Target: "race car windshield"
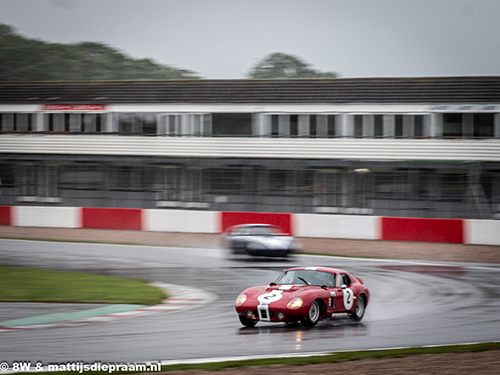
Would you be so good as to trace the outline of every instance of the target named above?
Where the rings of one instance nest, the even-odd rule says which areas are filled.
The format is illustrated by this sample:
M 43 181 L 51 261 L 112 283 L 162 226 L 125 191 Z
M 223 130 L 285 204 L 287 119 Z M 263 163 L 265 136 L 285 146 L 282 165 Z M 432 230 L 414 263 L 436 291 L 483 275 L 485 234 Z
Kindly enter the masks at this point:
M 277 280 L 276 284 L 310 285 L 321 286 L 325 285 L 329 287 L 335 287 L 335 274 L 330 273 L 328 272 L 312 270 L 292 270 L 288 271 L 284 271 Z

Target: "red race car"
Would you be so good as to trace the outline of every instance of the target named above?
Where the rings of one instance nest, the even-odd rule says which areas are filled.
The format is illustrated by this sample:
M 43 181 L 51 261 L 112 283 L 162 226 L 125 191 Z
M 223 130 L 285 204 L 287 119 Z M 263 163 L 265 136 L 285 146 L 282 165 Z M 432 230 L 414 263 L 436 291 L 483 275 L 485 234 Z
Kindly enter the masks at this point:
M 300 321 L 303 326 L 313 327 L 322 319 L 349 319 L 358 322 L 362 319 L 369 299 L 369 292 L 362 280 L 343 270 L 323 267 L 301 267 L 284 270 L 276 281 L 267 286 L 260 286 L 248 288 L 241 293 L 236 300 L 235 305 L 240 321 L 244 326 L 253 327 L 260 321 L 271 322 L 283 322 L 287 323 Z

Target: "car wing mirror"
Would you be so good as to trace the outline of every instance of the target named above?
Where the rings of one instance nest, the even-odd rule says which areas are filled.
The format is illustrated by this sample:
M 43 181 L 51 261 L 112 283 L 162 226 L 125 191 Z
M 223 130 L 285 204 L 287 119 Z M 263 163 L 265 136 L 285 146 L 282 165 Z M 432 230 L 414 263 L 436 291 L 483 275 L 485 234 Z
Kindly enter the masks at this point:
M 272 282 L 268 285 L 273 286 L 275 286 L 278 285 L 274 282 Z
M 345 290 L 346 288 L 347 290 L 347 287 L 344 283 L 341 287 L 341 289 Z

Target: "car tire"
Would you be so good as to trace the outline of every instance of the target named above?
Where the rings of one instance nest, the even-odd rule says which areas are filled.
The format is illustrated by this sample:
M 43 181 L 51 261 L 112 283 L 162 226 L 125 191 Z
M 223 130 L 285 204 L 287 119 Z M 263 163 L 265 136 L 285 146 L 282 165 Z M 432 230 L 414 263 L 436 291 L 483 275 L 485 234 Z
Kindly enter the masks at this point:
M 247 318 L 243 315 L 238 315 L 240 321 L 244 326 L 252 328 L 253 327 L 257 324 L 257 321 L 251 320 Z
M 357 322 L 361 321 L 364 315 L 366 304 L 364 295 L 360 295 L 356 300 L 356 304 L 353 312 L 350 316 L 350 319 L 355 322 Z
M 308 327 L 312 327 L 316 325 L 319 322 L 321 314 L 321 308 L 319 303 L 316 299 L 311 305 L 308 314 L 305 318 L 301 319 L 300 321 L 302 325 Z

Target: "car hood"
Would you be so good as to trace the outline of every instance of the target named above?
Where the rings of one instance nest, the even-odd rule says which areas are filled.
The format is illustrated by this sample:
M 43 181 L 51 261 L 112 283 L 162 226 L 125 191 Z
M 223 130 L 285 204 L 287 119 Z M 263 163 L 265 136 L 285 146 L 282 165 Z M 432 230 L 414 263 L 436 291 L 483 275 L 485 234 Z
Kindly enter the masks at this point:
M 264 295 L 275 295 L 280 294 L 280 299 L 288 300 L 296 297 L 297 296 L 307 295 L 311 292 L 316 292 L 324 289 L 318 286 L 306 285 L 278 285 L 274 286 L 258 286 L 246 289 L 243 294 L 247 295 L 247 299 L 257 299 Z
M 244 238 L 248 239 L 247 240 L 252 242 L 261 244 L 268 247 L 272 247 L 275 248 L 280 247 L 287 248 L 294 239 L 293 237 L 285 236 L 249 236 Z

